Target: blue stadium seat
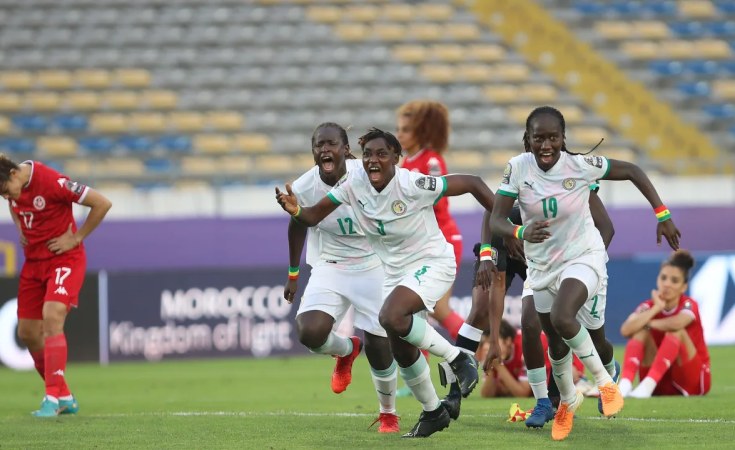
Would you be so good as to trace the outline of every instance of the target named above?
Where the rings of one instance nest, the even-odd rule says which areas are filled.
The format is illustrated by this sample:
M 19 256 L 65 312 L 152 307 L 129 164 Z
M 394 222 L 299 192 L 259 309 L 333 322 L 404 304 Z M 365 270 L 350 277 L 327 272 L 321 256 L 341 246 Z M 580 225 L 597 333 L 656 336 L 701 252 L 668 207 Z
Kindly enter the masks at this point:
M 189 136 L 181 135 L 164 135 L 159 138 L 157 144 L 164 149 L 168 151 L 179 153 L 187 153 L 191 152 L 192 146 L 192 141 Z
M 52 160 L 44 160 L 43 162 L 46 166 L 50 167 L 58 172 L 64 173 L 64 166 L 61 162 Z
M 723 103 L 718 104 L 713 104 L 705 105 L 703 108 L 704 111 L 711 116 L 718 119 L 730 119 L 735 118 L 735 104 Z
M 48 121 L 43 116 L 32 114 L 23 114 L 21 115 L 16 115 L 12 117 L 12 122 L 14 127 L 24 132 L 45 132 L 48 127 Z
M 725 61 L 721 61 L 720 66 L 724 72 L 729 73 L 727 74 L 735 75 L 735 60 L 729 60 Z
M 678 13 L 678 7 L 676 2 L 670 1 L 652 1 L 650 2 L 645 2 L 642 9 L 645 11 L 655 15 L 664 16 L 676 16 Z
M 121 147 L 129 151 L 134 152 L 148 152 L 152 150 L 154 146 L 154 143 L 151 139 L 144 136 L 134 135 L 127 135 L 119 138 L 118 143 Z
M 88 126 L 88 121 L 87 117 L 82 115 L 76 114 L 62 114 L 55 116 L 54 123 L 61 131 L 68 132 L 82 132 L 87 130 Z
M 717 73 L 719 69 L 719 66 L 717 62 L 709 60 L 691 60 L 684 62 L 684 71 L 699 75 L 712 75 Z
M 0 150 L 9 153 L 30 153 L 35 151 L 35 144 L 33 140 L 23 138 L 7 137 L 9 138 L 0 139 Z
M 104 154 L 111 153 L 115 146 L 115 142 L 111 139 L 107 137 L 93 136 L 89 137 L 84 137 L 79 139 L 80 147 L 90 153 L 97 153 Z
M 721 1 L 716 1 L 714 2 L 718 8 L 722 13 L 732 15 L 730 14 L 735 14 L 735 3 L 731 0 L 719 0 Z
M 690 96 L 694 96 L 698 97 L 710 95 L 711 90 L 709 84 L 703 81 L 696 82 L 682 82 L 677 85 L 678 90 L 686 95 Z
M 735 126 L 734 126 L 729 129 L 730 133 L 731 134 L 735 136 Z
M 687 38 L 698 37 L 704 34 L 705 28 L 702 23 L 693 21 L 685 21 L 683 22 L 673 22 L 669 23 L 669 28 L 676 36 Z
M 171 172 L 174 168 L 174 163 L 170 159 L 160 158 L 153 158 L 145 161 L 145 165 L 146 169 L 150 172 L 157 173 L 164 173 Z
M 616 2 L 608 6 L 610 11 L 612 11 L 622 16 L 629 16 L 638 17 L 644 12 L 644 6 L 634 1 L 623 1 L 621 2 Z
M 735 36 L 735 22 L 731 21 L 716 21 L 712 22 L 705 22 L 704 26 L 709 33 L 710 34 L 716 37 L 722 37 Z
M 669 76 L 678 75 L 682 73 L 684 69 L 684 67 L 682 63 L 678 61 L 668 60 L 655 60 L 650 62 L 649 66 L 652 71 L 660 75 Z
M 598 3 L 586 1 L 579 1 L 574 4 L 574 9 L 578 12 L 583 15 L 590 16 L 598 16 L 603 15 L 606 9 L 605 6 Z

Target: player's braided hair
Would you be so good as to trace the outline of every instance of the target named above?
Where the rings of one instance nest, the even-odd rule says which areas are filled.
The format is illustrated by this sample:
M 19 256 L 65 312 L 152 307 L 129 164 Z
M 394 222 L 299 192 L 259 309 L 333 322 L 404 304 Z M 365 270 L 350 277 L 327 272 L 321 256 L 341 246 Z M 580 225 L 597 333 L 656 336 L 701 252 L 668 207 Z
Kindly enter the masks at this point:
M 3 154 L 0 154 L 0 185 L 2 185 L 9 181 L 10 175 L 11 170 L 18 170 L 19 166 Z
M 585 155 L 590 153 L 602 144 L 604 138 L 590 150 L 584 153 L 577 153 L 571 152 L 567 149 L 565 139 L 565 128 L 566 126 L 563 114 L 556 108 L 549 106 L 542 106 L 534 109 L 527 118 L 524 134 L 522 140 L 525 152 L 531 152 L 530 141 L 530 125 L 532 120 L 541 115 L 548 114 L 556 117 L 559 121 L 561 128 L 563 140 L 564 139 L 561 150 L 573 155 Z
M 689 251 L 683 249 L 679 249 L 674 251 L 670 257 L 663 262 L 662 266 L 671 266 L 679 268 L 684 274 L 684 278 L 688 281 L 689 277 L 689 273 L 690 269 L 694 266 L 695 262 L 694 258 Z
M 365 145 L 369 142 L 375 139 L 382 138 L 384 139 L 388 147 L 392 149 L 400 157 L 402 149 L 399 141 L 392 133 L 373 127 L 364 135 L 359 138 L 358 142 L 362 149 L 364 150 Z
M 428 146 L 442 155 L 447 149 L 450 130 L 449 113 L 445 105 L 439 102 L 428 100 L 414 100 L 402 105 L 397 111 L 397 115 L 408 118 L 413 133 L 420 146 Z
M 317 126 L 314 130 L 312 134 L 311 140 L 312 148 L 316 145 L 315 139 L 316 135 L 319 130 L 325 128 L 334 128 L 339 130 L 341 139 L 343 145 L 349 147 L 349 140 L 346 129 L 340 125 L 334 122 L 323 122 Z M 352 153 L 348 152 L 346 156 L 347 159 L 354 159 L 356 158 Z

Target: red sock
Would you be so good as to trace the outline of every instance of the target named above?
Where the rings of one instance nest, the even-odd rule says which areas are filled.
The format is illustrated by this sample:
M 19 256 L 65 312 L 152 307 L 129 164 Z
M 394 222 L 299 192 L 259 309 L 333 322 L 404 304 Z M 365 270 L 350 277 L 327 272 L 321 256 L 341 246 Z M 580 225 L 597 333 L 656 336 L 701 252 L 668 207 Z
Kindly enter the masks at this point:
M 67 359 L 67 342 L 64 334 L 45 338 L 45 369 L 46 395 L 57 398 L 70 395 L 69 390 L 65 382 L 64 375 Z
M 635 339 L 630 339 L 627 344 L 625 349 L 622 373 L 622 379 L 626 379 L 633 382 L 639 370 L 640 365 L 644 356 L 644 343 Z
M 429 350 L 419 349 L 422 354 L 423 354 L 427 361 L 428 363 L 430 358 L 430 353 L 427 351 Z
M 680 340 L 672 334 L 666 334 L 663 339 L 658 349 L 655 357 L 647 376 L 651 378 L 658 383 L 674 362 L 679 354 L 679 350 L 681 346 Z
M 42 379 L 45 379 L 45 360 L 44 349 L 34 352 L 30 352 L 31 355 L 34 362 L 35 367 Z
M 461 327 L 464 323 L 464 319 L 454 311 L 451 311 L 451 313 L 441 321 L 441 325 L 448 331 L 450 335 L 452 340 L 456 340 Z

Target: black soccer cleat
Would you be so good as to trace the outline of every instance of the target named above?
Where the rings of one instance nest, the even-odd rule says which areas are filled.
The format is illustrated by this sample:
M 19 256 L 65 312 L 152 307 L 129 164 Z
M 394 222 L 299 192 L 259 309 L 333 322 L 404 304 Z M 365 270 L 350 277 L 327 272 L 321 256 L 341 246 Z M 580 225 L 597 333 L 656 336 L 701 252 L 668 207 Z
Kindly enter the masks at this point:
M 461 400 L 461 395 L 452 395 L 451 393 L 441 400 L 441 403 L 449 415 L 452 420 L 457 420 L 460 414 Z
M 467 398 L 476 386 L 479 380 L 478 369 L 478 364 L 473 355 L 460 351 L 459 355 L 451 362 L 449 364 L 455 375 L 461 391 L 462 397 Z
M 445 408 L 440 405 L 435 411 L 422 411 L 419 417 L 419 420 L 415 426 L 407 433 L 402 436 L 404 438 L 408 438 L 427 437 L 448 427 L 451 420 L 449 415 Z

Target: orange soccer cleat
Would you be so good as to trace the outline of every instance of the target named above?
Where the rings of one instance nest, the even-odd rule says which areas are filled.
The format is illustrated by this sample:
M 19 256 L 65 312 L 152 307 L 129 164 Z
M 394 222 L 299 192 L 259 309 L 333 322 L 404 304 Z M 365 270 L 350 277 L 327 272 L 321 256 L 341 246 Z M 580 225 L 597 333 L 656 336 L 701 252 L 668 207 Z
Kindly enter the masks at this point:
M 601 401 L 604 416 L 611 417 L 620 412 L 624 405 L 624 401 L 618 385 L 614 383 L 609 383 L 599 388 Z
M 331 385 L 333 392 L 338 394 L 344 392 L 352 381 L 352 376 L 351 371 L 353 363 L 359 354 L 362 348 L 362 341 L 356 335 L 349 338 L 351 339 L 353 346 L 353 351 L 349 354 L 345 356 L 336 356 L 336 365 L 332 376 Z
M 398 423 L 399 418 L 396 414 L 392 413 L 380 413 L 379 417 L 371 424 L 369 428 L 373 426 L 375 423 L 380 422 L 378 430 L 379 433 L 396 433 L 400 431 Z
M 564 440 L 570 433 L 573 427 L 574 413 L 582 403 L 584 399 L 583 395 L 577 391 L 575 399 L 572 403 L 561 402 L 554 418 L 554 421 L 552 425 L 552 440 Z

